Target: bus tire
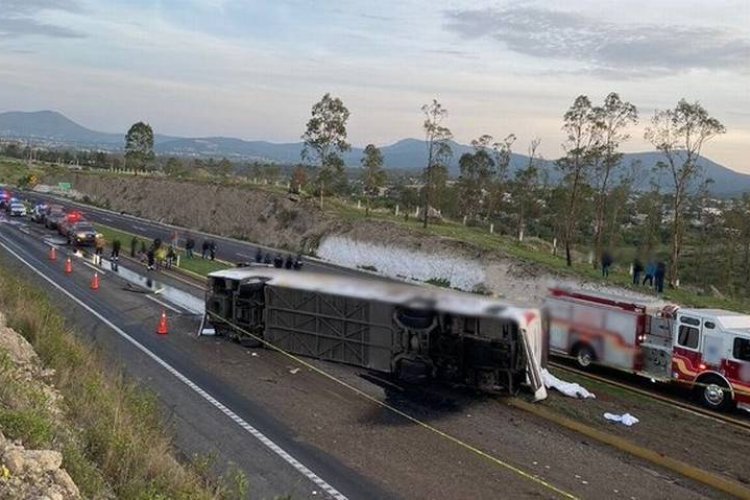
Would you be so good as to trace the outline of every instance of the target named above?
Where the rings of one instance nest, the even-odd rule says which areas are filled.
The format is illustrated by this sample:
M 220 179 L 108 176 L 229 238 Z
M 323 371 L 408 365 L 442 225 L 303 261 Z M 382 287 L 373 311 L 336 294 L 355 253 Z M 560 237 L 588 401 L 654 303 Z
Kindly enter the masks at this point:
M 586 343 L 578 343 L 573 350 L 573 354 L 579 367 L 583 369 L 588 369 L 592 363 L 596 361 L 596 353 L 590 345 Z
M 723 378 L 716 375 L 707 375 L 702 377 L 699 377 L 694 388 L 696 399 L 700 402 L 702 406 L 715 411 L 729 411 L 734 405 L 731 391 L 729 386 Z

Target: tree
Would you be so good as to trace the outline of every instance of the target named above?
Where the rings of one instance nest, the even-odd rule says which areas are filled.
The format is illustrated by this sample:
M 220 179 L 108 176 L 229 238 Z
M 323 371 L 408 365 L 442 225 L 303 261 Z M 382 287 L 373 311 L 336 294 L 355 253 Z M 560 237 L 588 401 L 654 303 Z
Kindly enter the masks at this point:
M 515 175 L 514 181 L 511 186 L 511 191 L 516 217 L 516 226 L 519 241 L 523 241 L 527 220 L 531 217 L 537 216 L 539 209 L 538 195 L 539 173 L 539 169 L 537 165 L 537 150 L 541 142 L 540 138 L 533 138 L 529 146 L 528 155 L 529 160 L 526 167 L 517 171 Z
M 307 183 L 308 179 L 307 173 L 304 166 L 299 165 L 294 168 L 291 177 L 289 191 L 295 194 L 299 194 Z
M 631 103 L 621 100 L 617 93 L 612 92 L 606 97 L 603 105 L 593 109 L 590 117 L 594 133 L 598 135 L 597 143 L 592 151 L 595 197 L 594 242 L 594 254 L 598 256 L 603 253 L 603 237 L 606 231 L 606 212 L 609 205 L 610 187 L 613 175 L 620 164 L 623 155 L 619 150 L 620 144 L 628 139 L 629 135 L 625 132 L 626 128 L 637 123 L 638 116 L 636 107 Z M 594 262 L 595 268 L 598 263 Z
M 717 119 L 711 116 L 698 102 L 688 103 L 685 99 L 681 99 L 674 109 L 656 111 L 651 121 L 651 125 L 645 131 L 644 136 L 664 157 L 666 161 L 659 164 L 660 168 L 667 170 L 673 182 L 672 208 L 674 217 L 672 227 L 669 275 L 669 285 L 675 286 L 679 275 L 678 268 L 685 230 L 684 219 L 686 204 L 691 186 L 702 170 L 699 160 L 702 147 L 715 136 L 726 132 L 724 125 Z
M 164 167 L 164 173 L 169 176 L 178 177 L 182 176 L 186 174 L 186 170 L 181 160 L 175 157 L 169 157 Z
M 154 158 L 153 145 L 154 147 L 154 137 L 152 128 L 147 124 L 142 122 L 138 122 L 131 126 L 126 135 L 125 140 L 125 156 L 126 164 L 136 172 L 140 170 L 145 171 L 150 165 Z
M 564 115 L 564 124 L 563 129 L 567 135 L 566 142 L 562 145 L 566 155 L 555 162 L 564 175 L 564 180 L 567 185 L 567 206 L 562 215 L 564 222 L 562 236 L 568 266 L 572 265 L 571 247 L 577 234 L 580 223 L 578 211 L 582 188 L 585 182 L 592 163 L 592 151 L 597 145 L 598 135 L 593 117 L 594 111 L 588 96 L 580 95 L 575 100 L 572 106 Z
M 384 185 L 387 178 L 387 174 L 383 169 L 383 156 L 380 150 L 374 144 L 369 144 L 365 147 L 364 156 L 361 161 L 364 171 L 364 192 L 366 196 L 366 215 L 369 215 L 371 198 L 378 195 L 380 188 Z
M 428 157 L 426 167 L 424 171 L 425 185 L 423 192 L 423 227 L 428 227 L 428 215 L 430 204 L 439 186 L 443 170 L 447 170 L 447 163 L 452 156 L 452 150 L 449 143 L 453 136 L 450 130 L 441 124 L 447 116 L 448 111 L 434 98 L 432 103 L 423 105 L 421 109 L 425 117 L 423 124 L 423 129 L 425 133 Z
M 219 162 L 216 167 L 215 173 L 219 176 L 225 178 L 229 177 L 233 171 L 233 166 L 231 162 L 224 156 Z
M 471 142 L 475 152 L 463 154 L 459 160 L 460 175 L 457 185 L 459 193 L 459 208 L 463 216 L 473 219 L 479 215 L 482 209 L 482 205 L 488 205 L 488 200 L 492 198 L 491 189 L 492 178 L 495 171 L 495 162 L 490 154 L 489 145 L 492 140 L 492 136 L 484 135 Z
M 313 105 L 311 113 L 312 117 L 307 123 L 306 130 L 302 137 L 304 144 L 302 152 L 302 159 L 319 166 L 318 177 L 318 186 L 321 204 L 324 196 L 328 190 L 332 192 L 341 192 L 346 186 L 347 182 L 341 155 L 350 149 L 350 145 L 346 140 L 347 136 L 346 123 L 351 114 L 340 98 L 332 96 L 327 92 L 321 100 Z

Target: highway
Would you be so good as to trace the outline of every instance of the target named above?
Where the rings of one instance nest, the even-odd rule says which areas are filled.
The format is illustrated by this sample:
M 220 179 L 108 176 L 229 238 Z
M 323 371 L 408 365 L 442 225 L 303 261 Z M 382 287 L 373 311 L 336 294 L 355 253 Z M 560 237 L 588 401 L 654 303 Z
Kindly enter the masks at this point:
M 237 263 L 254 261 L 257 252 L 259 248 L 263 254 L 274 256 L 278 254 L 287 255 L 283 251 L 243 241 L 205 233 L 145 219 L 127 214 L 123 214 L 99 208 L 50 195 L 33 192 L 23 192 L 24 197 L 33 203 L 47 202 L 64 205 L 68 209 L 76 209 L 82 211 L 87 219 L 94 223 L 99 223 L 123 231 L 143 236 L 152 240 L 158 238 L 164 241 L 170 241 L 176 233 L 180 246 L 184 246 L 184 242 L 188 237 L 192 237 L 196 243 L 195 253 L 200 253 L 202 242 L 207 239 L 214 240 L 217 244 L 216 258 L 233 263 Z M 374 279 L 387 279 L 375 274 L 334 265 L 315 259 L 303 257 L 304 268 L 313 271 L 349 275 L 367 276 Z M 129 242 L 123 242 L 123 251 L 129 250 Z
M 76 258 L 73 275 L 65 276 L 61 261 L 54 263 L 46 258 L 48 248 L 44 240 L 54 235 L 35 224 L 0 222 L 0 259 L 22 271 L 32 283 L 45 287 L 80 334 L 130 376 L 154 392 L 166 408 L 179 450 L 187 456 L 197 453 L 215 453 L 219 472 L 232 462 L 248 475 L 252 497 L 265 498 L 290 494 L 295 498 L 441 498 L 556 497 L 617 496 L 647 498 L 657 491 L 665 498 L 698 498 L 707 493 L 702 488 L 662 471 L 654 475 L 642 463 L 591 442 L 581 446 L 579 437 L 506 406 L 457 390 L 418 394 L 389 389 L 362 378 L 360 370 L 316 361 L 318 367 L 388 405 L 379 406 L 278 354 L 265 350 L 250 350 L 220 338 L 195 337 L 199 318 L 174 304 L 170 305 L 170 334 L 162 337 L 154 333 L 164 298 L 131 285 L 105 266 L 101 289 L 93 292 L 88 285 L 94 270 Z M 126 230 L 152 231 L 153 237 L 163 237 L 172 228 L 89 209 L 90 218 Z M 154 272 L 163 284 L 191 292 L 190 287 Z M 226 240 L 225 255 L 243 250 L 244 243 Z M 414 415 L 424 426 L 405 421 L 387 407 Z M 134 273 L 145 273 L 141 267 L 124 262 L 120 265 Z

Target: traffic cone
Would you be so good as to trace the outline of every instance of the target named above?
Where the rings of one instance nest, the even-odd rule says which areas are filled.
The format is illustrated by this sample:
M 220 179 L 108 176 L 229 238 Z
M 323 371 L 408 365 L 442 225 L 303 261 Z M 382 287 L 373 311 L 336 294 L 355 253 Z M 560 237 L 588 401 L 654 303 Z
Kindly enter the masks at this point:
M 68 257 L 65 263 L 65 273 L 68 274 L 72 273 L 72 262 L 70 257 Z
M 57 259 L 56 247 L 52 246 L 51 245 L 49 255 L 49 259 L 52 261 L 56 261 Z
M 98 290 L 100 286 L 100 281 L 99 277 L 98 272 L 95 272 L 92 279 L 91 284 L 90 286 L 92 290 Z
M 160 320 L 157 327 L 156 333 L 164 335 L 168 334 L 168 328 L 166 312 L 163 309 Z

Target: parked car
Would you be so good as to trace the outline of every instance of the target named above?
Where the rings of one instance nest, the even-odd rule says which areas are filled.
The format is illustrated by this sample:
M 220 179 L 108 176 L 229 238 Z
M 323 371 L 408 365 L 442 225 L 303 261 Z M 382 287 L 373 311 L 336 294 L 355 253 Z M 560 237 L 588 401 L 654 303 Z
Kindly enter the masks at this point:
M 27 214 L 26 208 L 24 204 L 20 202 L 14 202 L 9 205 L 8 212 L 10 216 L 14 216 L 25 217 Z
M 6 209 L 8 205 L 12 198 L 12 196 L 11 192 L 5 189 L 0 189 L 0 209 Z
M 70 225 L 67 235 L 68 243 L 74 246 L 95 246 L 97 233 L 89 221 L 80 221 Z
M 46 212 L 48 207 L 46 204 L 42 203 L 35 205 L 31 212 L 31 221 L 38 223 L 43 223 L 46 216 Z
M 57 229 L 59 223 L 65 218 L 66 214 L 65 210 L 62 207 L 58 208 L 49 208 L 45 216 L 45 227 L 49 229 Z

